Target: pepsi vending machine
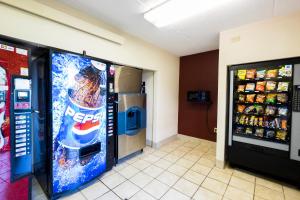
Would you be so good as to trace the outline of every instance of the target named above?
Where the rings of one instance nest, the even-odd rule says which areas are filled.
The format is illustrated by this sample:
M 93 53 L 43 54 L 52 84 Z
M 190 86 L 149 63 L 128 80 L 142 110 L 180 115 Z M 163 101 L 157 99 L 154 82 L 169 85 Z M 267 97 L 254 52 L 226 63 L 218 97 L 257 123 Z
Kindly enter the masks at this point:
M 56 50 L 50 50 L 50 59 L 49 88 L 51 94 L 48 99 L 48 112 L 45 114 L 49 116 L 47 120 L 50 125 L 48 128 L 49 136 L 47 151 L 49 156 L 45 172 L 44 174 L 48 174 L 45 183 L 40 183 L 50 198 L 57 198 L 65 193 L 73 191 L 84 184 L 98 177 L 107 170 L 111 169 L 114 163 L 114 84 L 114 69 L 110 63 L 97 59 L 77 54 Z M 38 181 L 42 182 L 43 177 Z
M 31 178 L 30 176 L 32 172 L 32 135 L 31 120 L 32 116 L 31 109 L 31 81 L 28 72 L 30 53 L 28 49 L 14 45 L 2 42 L 0 42 L 0 200 L 23 200 L 30 199 L 31 195 Z

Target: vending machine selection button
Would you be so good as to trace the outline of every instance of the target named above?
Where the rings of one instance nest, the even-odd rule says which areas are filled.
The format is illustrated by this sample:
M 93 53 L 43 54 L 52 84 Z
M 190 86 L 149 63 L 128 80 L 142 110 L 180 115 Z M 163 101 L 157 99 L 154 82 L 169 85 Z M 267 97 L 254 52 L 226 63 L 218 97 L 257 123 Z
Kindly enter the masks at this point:
M 19 148 L 15 149 L 15 151 L 16 153 L 24 151 L 26 151 L 26 147 L 22 147 L 24 148 Z
M 21 143 L 14 145 L 17 147 L 15 148 L 22 147 L 26 146 L 26 142 L 25 143 Z
M 18 157 L 26 155 L 26 151 L 23 152 L 15 154 L 15 157 Z
M 17 133 L 15 134 L 22 133 L 26 133 L 26 129 L 19 129 L 15 131 Z

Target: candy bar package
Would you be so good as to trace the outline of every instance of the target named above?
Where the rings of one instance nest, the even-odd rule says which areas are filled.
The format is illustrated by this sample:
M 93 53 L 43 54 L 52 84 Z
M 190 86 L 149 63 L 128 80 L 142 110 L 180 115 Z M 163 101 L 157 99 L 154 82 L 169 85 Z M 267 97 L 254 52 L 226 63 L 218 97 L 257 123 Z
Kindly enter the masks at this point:
M 252 134 L 253 133 L 252 128 L 246 128 L 246 129 L 245 133 L 248 134 Z
M 255 89 L 255 83 L 247 83 L 246 86 L 245 90 L 248 91 L 254 91 Z
M 239 85 L 238 88 L 238 92 L 244 92 L 245 90 L 245 85 Z
M 272 91 L 276 89 L 276 82 L 272 81 L 267 81 L 266 86 L 266 90 L 268 91 Z
M 256 73 L 256 78 L 264 78 L 266 73 L 266 70 L 258 70 Z
M 278 115 L 283 116 L 287 116 L 288 114 L 288 108 L 286 107 L 279 107 L 278 110 Z
M 264 135 L 264 129 L 258 128 L 255 130 L 255 135 L 259 137 L 263 137 Z
M 246 102 L 249 103 L 254 103 L 256 94 L 248 94 L 246 97 Z
M 285 131 L 280 131 L 282 130 L 276 132 L 276 139 L 283 141 L 286 141 L 287 132 Z
M 238 70 L 238 75 L 237 73 L 239 80 L 245 80 L 246 76 L 247 70 Z
M 244 103 L 246 98 L 246 96 L 242 94 L 239 94 L 238 99 L 238 100 L 240 103 Z
M 275 136 L 275 131 L 273 130 L 267 130 L 266 133 L 265 137 L 268 138 L 274 138 Z
M 287 82 L 279 82 L 278 84 L 277 91 L 288 91 L 289 83 Z
M 262 94 L 258 94 L 256 97 L 256 103 L 264 103 L 265 101 L 266 95 Z
M 246 79 L 254 79 L 256 74 L 256 69 L 249 69 L 248 71 L 247 69 L 246 75 Z
M 292 65 L 283 65 L 285 66 L 280 66 L 279 72 L 279 76 L 287 77 L 291 77 L 292 75 Z
M 275 104 L 276 102 L 276 98 L 277 94 L 268 94 L 266 98 L 266 103 Z
M 265 114 L 268 115 L 272 116 L 276 114 L 276 110 L 277 108 L 273 106 L 267 106 L 265 110 Z
M 239 105 L 237 106 L 237 110 L 239 113 L 243 113 L 246 107 L 245 105 Z
M 284 93 L 279 93 L 281 94 L 277 94 L 277 102 L 280 103 L 287 103 L 288 101 L 288 95 Z
M 278 70 L 276 69 L 272 70 L 268 70 L 266 74 L 266 78 L 276 78 L 278 73 Z
M 265 81 L 258 81 L 256 85 L 256 89 L 254 90 L 258 91 L 263 92 L 265 91 L 265 87 L 266 83 Z

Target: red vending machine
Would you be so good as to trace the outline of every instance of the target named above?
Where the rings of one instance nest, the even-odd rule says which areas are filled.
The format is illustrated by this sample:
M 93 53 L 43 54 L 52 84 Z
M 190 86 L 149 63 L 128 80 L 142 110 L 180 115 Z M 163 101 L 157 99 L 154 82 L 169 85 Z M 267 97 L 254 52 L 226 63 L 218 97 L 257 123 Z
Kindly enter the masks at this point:
M 31 198 L 31 180 L 30 175 L 32 172 L 32 157 L 31 112 L 31 81 L 28 76 L 30 52 L 28 49 L 0 42 L 0 200 L 25 200 Z

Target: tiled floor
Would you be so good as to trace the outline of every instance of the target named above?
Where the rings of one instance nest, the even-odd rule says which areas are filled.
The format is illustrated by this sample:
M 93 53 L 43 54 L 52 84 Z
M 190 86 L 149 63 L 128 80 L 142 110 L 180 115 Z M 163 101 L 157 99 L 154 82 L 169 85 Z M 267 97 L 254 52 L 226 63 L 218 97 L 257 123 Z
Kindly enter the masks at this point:
M 123 199 L 138 200 L 153 200 L 157 199 L 166 200 L 216 200 L 220 199 L 227 200 L 246 200 L 250 199 L 259 200 L 300 200 L 300 191 L 281 183 L 263 178 L 237 169 L 233 169 L 229 168 L 221 169 L 215 167 L 215 143 L 188 137 L 181 137 L 157 149 L 146 147 L 143 154 L 137 156 L 118 165 L 85 188 L 80 190 L 72 195 L 63 199 L 78 200 L 92 199 L 103 200 L 119 200 Z M 39 200 L 46 199 L 38 184 L 34 180 L 33 189 L 33 200 Z

